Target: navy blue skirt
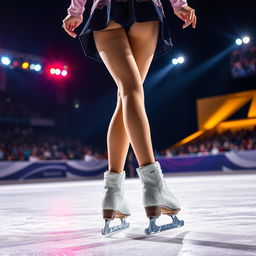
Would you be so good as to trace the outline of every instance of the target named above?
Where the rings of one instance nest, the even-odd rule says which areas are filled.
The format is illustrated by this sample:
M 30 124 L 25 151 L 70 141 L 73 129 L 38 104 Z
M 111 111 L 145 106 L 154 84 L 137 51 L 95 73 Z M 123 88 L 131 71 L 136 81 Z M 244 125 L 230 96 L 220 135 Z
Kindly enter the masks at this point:
M 173 46 L 167 21 L 164 12 L 163 7 L 160 0 L 94 0 L 90 13 L 90 16 L 87 21 L 78 37 L 80 42 L 82 46 L 83 51 L 86 56 L 98 61 L 103 62 L 97 50 L 94 40 L 92 30 L 100 30 L 107 27 L 110 20 L 113 20 L 120 24 L 121 24 L 127 32 L 134 21 L 138 22 L 142 22 L 156 20 L 160 20 L 160 28 L 157 45 L 155 50 L 153 59 L 162 55 L 172 48 Z

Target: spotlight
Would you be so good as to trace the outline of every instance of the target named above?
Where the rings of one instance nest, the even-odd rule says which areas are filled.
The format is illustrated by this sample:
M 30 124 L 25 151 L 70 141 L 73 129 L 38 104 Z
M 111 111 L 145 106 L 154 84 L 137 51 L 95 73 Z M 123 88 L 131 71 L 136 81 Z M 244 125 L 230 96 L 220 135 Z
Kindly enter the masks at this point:
M 243 42 L 241 38 L 237 38 L 235 42 L 239 47 Z
M 36 64 L 34 68 L 35 70 L 35 71 L 39 72 L 41 70 L 42 66 L 40 64 Z
M 55 73 L 55 68 L 51 68 L 50 71 L 50 72 L 53 76 Z
M 56 75 L 60 75 L 61 74 L 61 70 L 59 69 L 55 69 L 55 73 Z
M 242 40 L 244 44 L 248 44 L 250 41 L 250 37 L 246 36 L 245 37 L 244 36 Z
M 74 108 L 78 109 L 80 107 L 78 103 L 75 103 Z
M 51 64 L 47 66 L 46 67 L 47 73 L 48 71 L 50 75 L 51 74 L 53 78 L 58 79 L 56 80 L 63 79 L 64 77 L 66 78 L 69 74 L 68 70 L 66 69 L 68 68 L 65 64 L 64 66 L 58 63 L 54 63 L 56 64 Z M 40 67 L 44 69 L 41 65 L 40 66 Z M 39 65 L 38 68 L 39 69 Z
M 185 60 L 184 57 L 181 56 L 177 58 L 178 63 L 180 64 L 184 63 Z
M 27 62 L 23 62 L 22 65 L 22 69 L 29 69 L 27 68 L 31 65 Z
M 179 62 L 177 58 L 173 58 L 172 61 L 173 65 L 177 65 Z
M 63 76 L 67 76 L 67 70 L 62 70 L 61 75 Z
M 185 60 L 186 59 L 182 56 L 178 56 L 180 57 L 174 58 L 172 60 L 173 65 L 183 64 Z
M 6 65 L 10 65 L 11 61 L 9 58 L 4 56 L 4 57 L 1 58 L 1 60 L 2 64 Z
M 30 69 L 33 70 L 35 69 L 35 64 L 30 64 Z

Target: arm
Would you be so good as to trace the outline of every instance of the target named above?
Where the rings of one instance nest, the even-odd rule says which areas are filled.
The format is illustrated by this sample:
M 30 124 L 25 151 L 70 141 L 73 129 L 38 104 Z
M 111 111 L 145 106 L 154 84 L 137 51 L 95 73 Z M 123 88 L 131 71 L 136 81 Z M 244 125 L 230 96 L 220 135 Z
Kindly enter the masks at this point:
M 71 3 L 68 9 L 67 10 L 68 14 L 74 16 L 79 16 L 83 15 L 83 13 L 85 9 L 85 7 L 84 7 L 87 1 L 88 0 L 71 0 Z
M 180 19 L 184 21 L 184 23 L 182 27 L 183 29 L 187 27 L 191 24 L 194 29 L 196 27 L 197 19 L 196 15 L 195 14 L 195 9 L 191 8 L 187 3 L 187 0 L 169 0 L 172 5 L 175 15 L 177 15 Z
M 187 6 L 187 1 L 185 0 L 169 0 L 172 5 L 173 9 L 176 10 L 177 10 L 185 6 Z

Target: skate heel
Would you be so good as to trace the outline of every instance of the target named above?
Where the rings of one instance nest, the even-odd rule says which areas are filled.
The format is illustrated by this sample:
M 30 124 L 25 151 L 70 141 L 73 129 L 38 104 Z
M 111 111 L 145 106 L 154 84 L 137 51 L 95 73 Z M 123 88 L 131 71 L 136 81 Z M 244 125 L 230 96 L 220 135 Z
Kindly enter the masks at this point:
M 161 214 L 161 207 L 159 206 L 147 206 L 149 207 L 145 207 L 145 209 L 147 217 L 159 217 Z
M 113 220 L 116 216 L 116 212 L 114 210 L 104 209 L 103 210 L 103 219 Z
M 162 207 L 161 212 L 163 213 L 161 214 L 171 215 L 178 214 L 180 210 L 181 209 L 173 209 Z

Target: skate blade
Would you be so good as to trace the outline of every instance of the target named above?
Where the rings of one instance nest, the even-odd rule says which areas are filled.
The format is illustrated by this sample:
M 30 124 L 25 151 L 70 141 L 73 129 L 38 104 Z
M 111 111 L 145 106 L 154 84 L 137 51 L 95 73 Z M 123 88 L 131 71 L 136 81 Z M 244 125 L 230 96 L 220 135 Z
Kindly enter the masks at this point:
M 121 222 L 121 224 L 116 226 L 110 227 L 109 225 L 111 221 L 112 220 L 105 219 L 105 225 L 103 229 L 102 230 L 102 235 L 107 235 L 111 234 L 116 233 L 119 231 L 121 231 L 125 229 L 129 228 L 130 224 L 127 222 L 126 222 L 124 218 L 120 218 Z
M 145 234 L 148 235 L 155 233 L 156 233 L 168 230 L 175 228 L 180 227 L 184 225 L 184 221 L 183 220 L 179 220 L 176 215 L 170 215 L 172 218 L 173 222 L 168 224 L 162 225 L 160 226 L 156 225 L 156 219 L 159 217 L 150 217 L 150 223 L 148 228 L 146 229 L 145 230 Z

